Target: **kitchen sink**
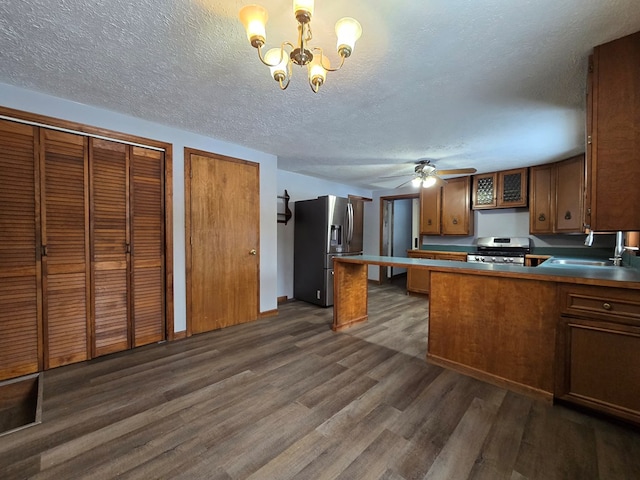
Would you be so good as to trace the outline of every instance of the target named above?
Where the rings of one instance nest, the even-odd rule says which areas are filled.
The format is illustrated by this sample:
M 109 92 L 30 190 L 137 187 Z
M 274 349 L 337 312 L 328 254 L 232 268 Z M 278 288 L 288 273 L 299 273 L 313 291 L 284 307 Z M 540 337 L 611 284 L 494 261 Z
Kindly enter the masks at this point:
M 550 266 L 585 267 L 610 267 L 614 265 L 611 261 L 590 259 L 572 258 L 566 258 L 552 257 L 546 261 L 541 264 L 541 266 Z

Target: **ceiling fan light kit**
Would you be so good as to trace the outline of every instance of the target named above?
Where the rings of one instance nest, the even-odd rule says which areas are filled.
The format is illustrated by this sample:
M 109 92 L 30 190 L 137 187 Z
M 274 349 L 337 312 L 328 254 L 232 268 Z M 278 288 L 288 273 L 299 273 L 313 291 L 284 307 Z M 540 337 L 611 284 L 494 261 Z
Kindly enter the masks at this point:
M 412 186 L 417 187 L 421 186 L 424 188 L 429 188 L 433 186 L 437 183 L 437 177 L 433 175 L 429 175 L 425 176 L 417 176 L 412 179 Z
M 412 186 L 417 187 L 429 188 L 437 184 L 446 184 L 446 181 L 439 176 L 444 175 L 459 175 L 476 173 L 476 168 L 466 168 L 443 170 L 437 169 L 435 165 L 431 164 L 431 160 L 418 160 L 414 168 L 413 178 L 404 182 L 396 187 L 397 188 L 401 187 L 411 182 Z M 391 178 L 400 177 L 406 175 L 395 175 L 388 177 L 381 177 L 384 178 Z
M 337 21 L 335 28 L 337 39 L 337 52 L 340 57 L 340 64 L 336 67 L 332 68 L 329 60 L 321 48 L 308 46 L 308 42 L 312 39 L 311 20 L 314 10 L 314 0 L 293 0 L 293 11 L 298 24 L 298 40 L 295 45 L 287 41 L 283 42 L 279 48 L 270 49 L 263 56 L 263 48 L 266 42 L 266 25 L 268 18 L 268 14 L 265 8 L 255 4 L 244 6 L 239 12 L 239 17 L 246 31 L 248 40 L 253 47 L 257 49 L 259 58 L 262 63 L 269 67 L 272 78 L 278 82 L 281 89 L 285 90 L 289 85 L 292 75 L 292 64 L 307 66 L 309 85 L 316 94 L 325 81 L 327 73 L 339 70 L 343 65 L 346 58 L 350 57 L 356 44 L 362 33 L 362 28 L 358 21 L 349 17 L 345 17 Z

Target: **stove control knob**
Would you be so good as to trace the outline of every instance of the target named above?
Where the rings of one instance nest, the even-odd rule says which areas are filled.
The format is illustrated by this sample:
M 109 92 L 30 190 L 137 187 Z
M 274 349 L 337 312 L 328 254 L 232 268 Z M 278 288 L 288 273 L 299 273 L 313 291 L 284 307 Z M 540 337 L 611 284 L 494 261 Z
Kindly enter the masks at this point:
M 481 262 L 485 262 L 485 257 L 477 257 Z
M 492 257 L 491 260 L 491 261 L 495 263 L 496 261 L 496 257 Z

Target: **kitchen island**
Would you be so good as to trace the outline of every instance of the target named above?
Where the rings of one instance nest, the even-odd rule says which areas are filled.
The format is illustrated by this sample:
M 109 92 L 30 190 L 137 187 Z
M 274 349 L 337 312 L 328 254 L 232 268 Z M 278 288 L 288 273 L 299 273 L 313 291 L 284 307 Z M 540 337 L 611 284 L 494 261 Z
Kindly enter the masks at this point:
M 570 345 L 581 347 L 600 340 L 588 335 L 594 331 L 608 332 L 601 340 L 615 346 L 619 361 L 627 361 L 640 346 L 640 271 L 634 268 L 622 267 L 599 267 L 589 268 L 566 266 L 560 268 L 552 266 L 524 267 L 396 257 L 360 256 L 336 258 L 334 264 L 334 319 L 332 328 L 337 331 L 367 320 L 367 265 L 390 266 L 430 270 L 429 323 L 427 358 L 430 362 L 521 392 L 549 399 L 562 397 L 579 404 L 586 393 L 595 397 L 604 395 L 603 404 L 611 404 L 608 393 L 616 379 L 607 380 L 608 373 L 602 370 L 596 391 L 592 392 L 592 385 L 582 386 L 571 384 L 571 377 L 582 378 L 579 370 L 585 359 L 576 356 Z M 638 386 L 635 390 L 622 396 L 622 411 L 640 411 L 640 395 L 635 395 Z M 619 320 L 624 335 L 612 336 L 607 328 L 589 323 L 592 316 L 601 321 Z M 640 384 L 640 367 L 636 361 L 623 372 L 625 382 Z M 572 317 L 585 320 L 588 325 L 583 329 L 575 329 L 576 322 Z M 624 418 L 635 421 L 634 413 Z M 587 375 L 599 375 L 592 371 Z

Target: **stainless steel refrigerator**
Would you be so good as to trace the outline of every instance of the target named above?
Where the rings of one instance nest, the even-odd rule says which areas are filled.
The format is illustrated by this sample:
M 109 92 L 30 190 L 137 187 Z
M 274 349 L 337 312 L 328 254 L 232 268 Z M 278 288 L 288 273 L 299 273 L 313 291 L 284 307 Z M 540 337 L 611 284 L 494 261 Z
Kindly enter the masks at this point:
M 333 257 L 343 255 L 361 255 L 363 248 L 363 201 L 328 195 L 313 199 L 294 202 L 294 298 L 325 307 L 333 305 Z

